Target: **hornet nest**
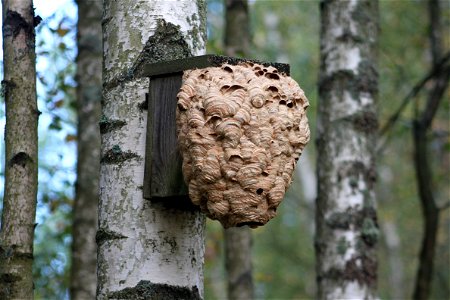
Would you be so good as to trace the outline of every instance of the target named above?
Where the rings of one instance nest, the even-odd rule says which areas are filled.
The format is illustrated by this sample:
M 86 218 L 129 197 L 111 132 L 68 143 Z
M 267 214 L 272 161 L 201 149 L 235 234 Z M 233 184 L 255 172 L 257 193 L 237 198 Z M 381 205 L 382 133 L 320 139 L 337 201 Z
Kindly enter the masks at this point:
M 306 109 L 309 104 L 304 92 L 293 79 L 274 68 L 251 63 L 247 63 L 236 66 L 225 64 L 220 67 L 214 67 L 184 71 L 183 84 L 178 94 L 177 115 L 177 130 L 179 146 L 183 160 L 183 176 L 189 188 L 189 196 L 193 204 L 197 205 L 209 217 L 220 221 L 225 228 L 236 226 L 248 225 L 253 228 L 265 224 L 276 215 L 276 210 L 292 180 L 292 175 L 295 164 L 310 138 Z

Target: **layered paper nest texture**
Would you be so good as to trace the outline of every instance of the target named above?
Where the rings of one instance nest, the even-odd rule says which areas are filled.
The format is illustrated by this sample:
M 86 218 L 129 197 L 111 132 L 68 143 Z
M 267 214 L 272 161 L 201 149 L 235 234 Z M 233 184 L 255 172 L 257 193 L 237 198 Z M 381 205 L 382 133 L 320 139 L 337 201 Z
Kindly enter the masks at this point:
M 249 63 L 234 66 L 226 64 L 221 67 L 214 67 L 184 71 L 183 84 L 178 95 L 177 116 L 177 131 L 180 150 L 183 160 L 183 175 L 189 189 L 189 196 L 192 202 L 211 218 L 220 221 L 225 228 L 246 225 L 253 227 L 263 225 L 276 215 L 276 210 L 291 182 L 295 164 L 310 137 L 306 111 L 309 104 L 304 92 L 291 77 L 279 73 L 276 68 Z

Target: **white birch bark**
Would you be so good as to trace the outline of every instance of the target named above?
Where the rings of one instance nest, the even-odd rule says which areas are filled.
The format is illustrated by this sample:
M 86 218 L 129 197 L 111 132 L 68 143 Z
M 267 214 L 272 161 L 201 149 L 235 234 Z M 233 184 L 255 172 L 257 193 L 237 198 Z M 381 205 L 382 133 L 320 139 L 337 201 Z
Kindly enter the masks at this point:
M 375 175 L 374 162 L 374 154 L 377 126 L 377 120 L 375 104 L 377 91 L 376 48 L 378 32 L 378 0 L 345 1 L 331 0 L 321 2 L 321 63 L 319 89 L 318 140 L 318 195 L 316 215 L 317 234 L 316 242 L 318 292 L 319 299 L 374 299 L 376 282 L 376 258 L 375 247 L 379 233 L 376 216 L 376 208 L 374 190 Z
M 175 299 L 185 297 L 190 299 L 203 298 L 204 218 L 198 210 L 184 210 L 167 207 L 164 203 L 143 199 L 143 183 L 147 112 L 143 107 L 150 80 L 138 76 L 138 59 L 142 59 L 144 47 L 150 51 L 147 58 L 154 62 L 180 58 L 189 53 L 193 55 L 203 54 L 205 41 L 205 5 L 203 1 L 171 1 L 105 0 L 103 23 L 104 45 L 104 67 L 103 114 L 101 122 L 102 134 L 102 159 L 101 166 L 98 244 L 98 299 L 114 298 L 129 299 L 142 297 L 146 295 L 158 299 Z M 167 40 L 176 40 L 177 45 L 166 45 Z M 160 39 L 166 34 L 167 39 Z

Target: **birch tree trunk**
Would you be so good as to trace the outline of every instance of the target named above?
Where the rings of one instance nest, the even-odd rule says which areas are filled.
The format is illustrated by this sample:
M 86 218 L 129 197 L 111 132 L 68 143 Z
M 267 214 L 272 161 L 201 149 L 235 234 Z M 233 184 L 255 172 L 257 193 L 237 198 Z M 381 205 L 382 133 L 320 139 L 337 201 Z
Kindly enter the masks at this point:
M 32 0 L 12 1 L 2 0 L 3 26 L 3 51 L 4 79 L 1 84 L 5 93 L 6 117 L 5 142 L 6 146 L 5 165 L 5 187 L 0 237 L 0 299 L 33 299 L 32 267 L 33 257 L 33 244 L 36 208 L 38 153 L 37 128 L 39 112 L 37 108 L 36 91 L 35 44 L 35 27 L 41 18 L 35 17 Z
M 100 125 L 102 137 L 99 216 L 99 229 L 97 233 L 98 257 L 98 299 L 133 299 L 137 298 L 162 299 L 201 299 L 203 294 L 204 217 L 197 209 L 187 205 L 185 209 L 169 206 L 169 200 L 144 200 L 143 195 L 143 182 L 147 116 L 145 96 L 149 88 L 149 79 L 140 77 L 143 61 L 156 62 L 203 54 L 206 40 L 205 1 L 171 1 L 105 0 L 103 19 L 104 60 L 103 79 L 103 104 Z
M 378 32 L 378 0 L 347 1 L 332 0 L 321 2 L 321 63 L 319 80 L 318 145 L 318 194 L 316 214 L 316 246 L 318 293 L 318 299 L 372 299 L 376 297 L 377 264 L 375 247 L 377 243 L 379 232 L 376 215 L 376 203 L 374 191 L 375 173 L 374 151 L 377 134 L 377 117 L 375 105 L 377 96 L 377 58 L 376 51 Z
M 78 24 L 77 41 L 78 45 L 77 68 L 77 83 L 78 143 L 78 150 L 76 196 L 73 211 L 73 223 L 72 264 L 70 287 L 71 299 L 75 300 L 94 299 L 96 294 L 96 265 L 97 249 L 95 239 L 98 220 L 98 213 L 100 153 L 100 137 L 99 124 L 101 112 L 102 72 L 102 30 L 101 26 L 102 10 L 102 2 L 78 0 Z
M 253 299 L 254 295 L 253 287 L 252 264 L 252 236 L 251 229 L 247 226 L 242 227 L 224 229 L 225 259 L 225 266 L 227 274 L 227 285 L 228 299 Z M 229 56 L 238 56 L 243 57 L 248 53 L 250 41 L 248 6 L 247 0 L 225 0 L 225 52 Z

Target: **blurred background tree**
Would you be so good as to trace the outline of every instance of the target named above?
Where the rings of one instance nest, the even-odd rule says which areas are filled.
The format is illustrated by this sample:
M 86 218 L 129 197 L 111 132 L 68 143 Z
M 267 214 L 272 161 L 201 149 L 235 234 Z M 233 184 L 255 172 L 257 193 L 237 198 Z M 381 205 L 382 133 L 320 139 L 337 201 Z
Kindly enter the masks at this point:
M 278 211 L 278 216 L 263 227 L 253 230 L 253 268 L 256 299 L 313 299 L 315 295 L 314 229 L 315 167 L 315 133 L 319 55 L 319 1 L 257 1 L 249 1 L 250 29 L 254 44 L 246 57 L 290 63 L 293 78 L 300 83 L 311 103 L 308 114 L 311 126 L 312 138 L 295 173 L 302 173 L 302 177 L 296 177 Z M 68 299 L 71 234 L 71 215 L 74 195 L 76 139 L 75 88 L 75 68 L 76 46 L 75 41 L 76 7 L 72 0 L 57 1 L 35 0 L 36 13 L 45 19 L 37 29 L 38 107 L 43 112 L 39 121 L 39 186 L 34 269 L 36 299 Z M 414 105 L 408 104 L 378 147 L 378 215 L 381 233 L 379 253 L 379 294 L 382 299 L 409 299 L 413 294 L 423 231 L 423 221 L 413 165 L 412 121 L 415 116 Z M 379 106 L 380 123 L 382 128 L 414 86 L 428 74 L 433 60 L 429 46 L 427 1 L 423 0 L 405 1 L 380 1 Z M 449 115 L 449 93 L 447 89 L 428 134 L 429 144 L 428 155 L 433 173 L 432 186 L 436 202 L 440 205 L 448 201 L 450 190 L 448 182 L 450 162 Z M 208 221 L 205 269 L 205 299 L 224 299 L 226 294 L 222 228 L 217 222 Z M 430 299 L 450 299 L 449 244 L 450 217 L 448 209 L 439 211 L 440 221 L 436 244 L 435 264 Z M 208 52 L 224 54 L 224 3 L 220 0 L 208 0 Z M 442 42 L 445 54 L 450 48 L 450 9 L 448 1 L 441 0 Z M 417 97 L 423 105 L 431 85 L 427 82 Z M 0 128 L 4 128 L 4 106 L 0 110 Z M 0 144 L 0 156 L 4 159 L 4 145 Z M 0 181 L 0 194 L 4 185 L 3 177 Z
M 247 226 L 237 227 L 228 228 L 223 230 L 226 275 L 227 283 L 227 295 L 228 299 L 245 299 L 250 300 L 254 298 L 254 291 L 252 261 L 252 230 Z M 249 21 L 248 0 L 225 0 L 225 22 L 224 49 L 225 55 L 235 57 L 246 57 L 249 50 L 251 41 L 249 27 Z
M 101 1 L 89 1 L 78 0 L 77 45 L 78 50 L 76 62 L 77 66 L 76 80 L 77 84 L 77 115 L 78 119 L 77 136 L 77 180 L 75 186 L 75 200 L 73 205 L 72 218 L 72 264 L 70 280 L 70 298 L 74 300 L 94 299 L 96 294 L 97 278 L 97 247 L 95 237 L 97 232 L 100 164 L 100 130 L 99 126 L 101 111 L 102 87 L 102 60 L 103 56 L 102 39 L 102 29 L 101 22 L 103 9 Z

